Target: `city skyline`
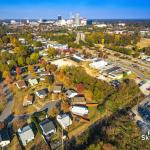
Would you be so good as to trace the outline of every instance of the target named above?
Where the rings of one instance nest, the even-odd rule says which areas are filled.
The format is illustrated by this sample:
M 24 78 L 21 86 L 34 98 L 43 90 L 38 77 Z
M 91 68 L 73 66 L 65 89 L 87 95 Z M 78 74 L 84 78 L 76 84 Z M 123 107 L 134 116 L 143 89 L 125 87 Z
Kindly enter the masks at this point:
M 56 0 L 58 1 L 50 0 L 52 1 L 44 0 L 43 1 L 37 0 L 28 0 L 24 1 L 14 0 L 6 0 L 0 2 L 0 19 L 21 19 L 19 18 L 26 19 L 37 19 L 41 18 L 48 19 L 56 19 L 58 15 L 64 16 L 62 17 L 65 18 L 69 18 L 71 14 L 79 13 L 84 17 L 92 19 L 150 19 L 150 2 L 146 0 L 140 1 L 142 0 L 125 0 L 127 1 L 119 0 L 107 0 L 103 1 L 93 0 L 70 0 L 72 1 L 66 0 Z

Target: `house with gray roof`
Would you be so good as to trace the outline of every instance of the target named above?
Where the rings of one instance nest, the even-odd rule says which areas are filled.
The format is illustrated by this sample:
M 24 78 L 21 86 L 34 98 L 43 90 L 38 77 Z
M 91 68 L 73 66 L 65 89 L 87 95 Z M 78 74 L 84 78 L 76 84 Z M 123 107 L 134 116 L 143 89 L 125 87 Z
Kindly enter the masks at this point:
M 66 91 L 66 95 L 68 98 L 72 98 L 77 95 L 79 94 L 75 91 L 76 90 L 70 89 Z
M 56 84 L 53 89 L 53 93 L 61 93 L 63 88 L 63 85 L 61 84 Z
M 50 120 L 47 118 L 41 122 L 39 123 L 41 124 L 39 124 L 41 128 L 44 135 L 46 136 L 50 135 L 54 133 L 56 133 L 56 129 L 54 123 Z
M 29 142 L 33 140 L 35 136 L 34 137 L 34 133 L 30 125 L 28 125 L 22 128 L 19 128 L 18 130 L 18 134 L 23 145 L 24 146 L 26 146 Z

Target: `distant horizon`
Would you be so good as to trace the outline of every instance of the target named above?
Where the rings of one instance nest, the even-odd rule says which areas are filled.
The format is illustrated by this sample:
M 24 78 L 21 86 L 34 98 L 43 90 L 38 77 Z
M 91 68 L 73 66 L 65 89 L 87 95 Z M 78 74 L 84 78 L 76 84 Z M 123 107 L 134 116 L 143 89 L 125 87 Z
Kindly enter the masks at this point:
M 150 19 L 150 1 L 146 0 L 107 0 L 103 1 L 97 0 L 48 0 L 21 0 L 23 1 L 17 0 L 6 0 L 0 2 L 0 19 L 12 19 L 10 18 L 19 19 L 21 18 L 30 19 L 48 18 L 55 19 L 59 15 L 63 16 L 63 18 L 68 18 L 72 15 L 79 12 L 80 13 L 82 17 L 95 19 L 99 18 L 100 19 L 140 19 L 138 18 L 145 19 Z
M 150 20 L 150 18 L 107 18 L 109 19 L 105 18 L 92 18 L 80 17 L 82 18 L 86 18 L 88 20 Z M 0 20 L 41 20 L 39 19 L 46 20 L 57 20 L 57 18 L 58 16 L 54 18 L 0 18 Z M 71 18 L 69 18 L 62 18 L 66 20 L 69 19 Z

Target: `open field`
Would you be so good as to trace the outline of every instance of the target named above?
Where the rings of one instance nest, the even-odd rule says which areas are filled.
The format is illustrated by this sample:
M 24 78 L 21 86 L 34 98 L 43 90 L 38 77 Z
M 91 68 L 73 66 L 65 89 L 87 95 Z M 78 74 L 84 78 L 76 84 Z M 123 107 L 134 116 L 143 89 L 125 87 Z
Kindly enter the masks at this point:
M 137 45 L 139 48 L 150 47 L 150 39 L 144 38 L 143 37 L 139 43 L 137 43 Z

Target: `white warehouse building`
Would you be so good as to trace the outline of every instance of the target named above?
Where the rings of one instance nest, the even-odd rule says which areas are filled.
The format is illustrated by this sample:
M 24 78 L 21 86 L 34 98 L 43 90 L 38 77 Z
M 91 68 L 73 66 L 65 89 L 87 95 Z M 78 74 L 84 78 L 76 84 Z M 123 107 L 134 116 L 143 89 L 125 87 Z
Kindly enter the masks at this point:
M 49 44 L 48 43 L 47 48 L 51 48 L 49 47 L 56 49 L 68 50 L 68 45 L 66 44 L 59 44 L 53 43 L 55 44 Z
M 101 59 L 94 59 L 92 63 L 88 65 L 91 65 L 89 66 L 95 69 L 101 69 L 105 67 L 105 66 L 109 63 Z

